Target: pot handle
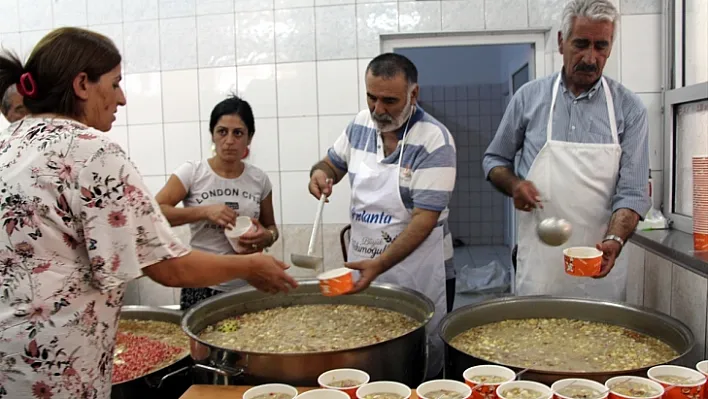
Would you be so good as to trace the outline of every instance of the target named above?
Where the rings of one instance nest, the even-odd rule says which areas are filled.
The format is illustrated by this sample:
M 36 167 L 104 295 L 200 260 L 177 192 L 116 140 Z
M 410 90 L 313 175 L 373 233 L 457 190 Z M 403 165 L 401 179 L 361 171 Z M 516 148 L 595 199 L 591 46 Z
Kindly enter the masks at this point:
M 174 376 L 177 375 L 187 372 L 193 367 L 191 366 L 185 366 L 167 374 L 161 377 L 159 381 L 155 384 L 148 382 L 148 385 L 155 389 L 160 389 L 165 381 Z
M 165 381 L 175 376 L 189 371 L 193 368 L 195 368 L 215 373 L 220 375 L 224 377 L 237 377 L 243 374 L 245 370 L 241 368 L 230 368 L 224 369 L 208 366 L 201 364 L 195 364 L 190 366 L 186 366 L 169 373 L 163 376 L 156 385 L 150 384 L 154 389 L 160 389 Z
M 223 368 L 215 367 L 197 363 L 192 366 L 191 367 L 215 373 L 220 375 L 224 377 L 236 377 L 240 376 L 245 373 L 245 369 L 241 368 L 229 368 L 231 367 Z

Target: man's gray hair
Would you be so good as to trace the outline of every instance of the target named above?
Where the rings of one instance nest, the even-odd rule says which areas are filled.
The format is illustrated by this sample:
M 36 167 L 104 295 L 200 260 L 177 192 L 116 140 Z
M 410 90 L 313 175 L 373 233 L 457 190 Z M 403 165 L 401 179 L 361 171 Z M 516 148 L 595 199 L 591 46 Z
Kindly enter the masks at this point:
M 17 87 L 13 84 L 7 89 L 3 95 L 2 100 L 0 104 L 0 110 L 4 115 L 8 114 L 12 106 L 11 96 L 17 93 Z
M 594 21 L 605 21 L 612 22 L 616 27 L 619 16 L 619 12 L 613 3 L 609 0 L 571 0 L 566 5 L 563 11 L 561 30 L 563 36 L 563 40 L 568 40 L 572 32 L 574 20 L 579 17 L 583 18 L 587 18 Z M 613 33 L 613 40 L 616 35 Z

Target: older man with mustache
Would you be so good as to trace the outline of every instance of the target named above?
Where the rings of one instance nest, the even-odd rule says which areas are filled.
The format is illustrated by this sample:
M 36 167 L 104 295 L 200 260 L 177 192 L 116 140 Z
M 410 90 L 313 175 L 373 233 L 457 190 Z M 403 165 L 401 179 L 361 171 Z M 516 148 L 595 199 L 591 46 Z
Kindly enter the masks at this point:
M 451 307 L 454 296 L 454 276 L 452 243 L 447 224 L 448 202 L 455 183 L 456 159 L 454 141 L 447 128 L 424 111 L 417 103 L 418 94 L 417 69 L 405 56 L 389 53 L 380 55 L 371 61 L 366 70 L 366 90 L 368 109 L 360 112 L 329 150 L 327 156 L 312 168 L 309 190 L 317 198 L 331 194 L 333 186 L 348 173 L 351 185 L 351 240 L 348 253 L 348 267 L 359 271 L 360 276 L 354 288 L 354 293 L 367 288 L 373 280 L 400 285 L 424 293 L 435 305 L 435 316 L 429 324 L 430 359 L 427 372 L 428 379 L 442 371 L 443 349 L 442 342 L 435 332 L 438 323 Z
M 638 97 L 619 83 L 601 74 L 610 55 L 617 26 L 618 12 L 610 0 L 572 0 L 565 5 L 561 30 L 558 34 L 558 46 L 563 58 L 563 69 L 554 75 L 533 81 L 522 87 L 512 98 L 495 137 L 486 151 L 483 162 L 485 173 L 494 186 L 514 199 L 515 206 L 519 211 L 516 293 L 520 295 L 555 295 L 580 296 L 619 301 L 625 300 L 627 272 L 626 259 L 618 258 L 624 244 L 634 231 L 639 220 L 649 210 L 650 204 L 647 190 L 649 165 L 647 111 Z M 562 249 L 573 246 L 596 246 L 603 254 L 601 274 L 595 278 L 574 277 L 565 273 Z M 563 247 L 552 247 L 541 243 L 535 232 L 538 220 L 531 212 L 536 207 L 544 208 L 545 214 L 568 219 L 573 225 L 572 237 Z M 514 157 L 521 150 L 521 159 L 514 173 Z

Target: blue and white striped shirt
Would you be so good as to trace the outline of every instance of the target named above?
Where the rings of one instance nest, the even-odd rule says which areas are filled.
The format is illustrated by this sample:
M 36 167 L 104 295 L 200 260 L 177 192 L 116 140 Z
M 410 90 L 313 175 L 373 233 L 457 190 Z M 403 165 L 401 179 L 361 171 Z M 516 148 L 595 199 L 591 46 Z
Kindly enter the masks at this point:
M 522 150 L 517 171 L 520 178 L 524 178 L 547 139 L 546 131 L 553 86 L 559 72 L 550 76 L 535 80 L 526 84 L 512 97 L 496 134 L 484 155 L 483 168 L 487 178 L 492 169 L 498 166 L 513 168 L 516 152 Z M 622 208 L 632 209 L 643 218 L 650 208 L 648 193 L 649 156 L 647 111 L 640 98 L 618 82 L 605 77 L 613 97 L 620 145 L 622 150 L 618 180 L 612 202 L 612 212 Z M 562 78 L 553 116 L 553 139 L 566 142 L 612 144 L 606 99 L 600 81 L 587 92 L 576 97 L 565 87 Z
M 412 174 L 410 179 L 399 179 L 401 198 L 406 208 L 410 210 L 417 208 L 441 212 L 439 223 L 444 228 L 444 247 L 447 279 L 455 276 L 453 257 L 452 239 L 448 225 L 448 204 L 454 187 L 456 175 L 456 151 L 453 138 L 445 126 L 418 106 L 411 118 L 403 150 L 402 168 L 410 169 Z M 387 164 L 398 164 L 401 149 L 400 142 L 396 150 L 387 157 L 383 157 L 383 150 L 378 148 L 379 134 L 368 110 L 363 110 L 355 118 L 328 151 L 328 157 L 335 166 L 343 171 L 348 171 L 348 165 L 353 153 L 359 151 L 377 154 L 380 162 Z M 355 177 L 354 173 L 349 172 L 350 183 Z M 398 139 L 402 139 L 402 131 Z

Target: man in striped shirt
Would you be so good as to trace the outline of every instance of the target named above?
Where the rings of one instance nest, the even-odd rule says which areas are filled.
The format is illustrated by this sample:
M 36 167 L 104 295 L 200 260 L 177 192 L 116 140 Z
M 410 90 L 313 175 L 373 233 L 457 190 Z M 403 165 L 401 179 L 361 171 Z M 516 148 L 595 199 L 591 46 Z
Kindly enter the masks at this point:
M 447 128 L 417 105 L 418 92 L 417 71 L 413 63 L 404 56 L 390 53 L 381 55 L 372 60 L 366 71 L 367 109 L 359 113 L 329 150 L 327 156 L 312 168 L 309 190 L 316 198 L 331 194 L 331 183 L 336 184 L 348 174 L 352 189 L 351 206 L 351 238 L 347 267 L 361 272 L 353 292 L 367 288 L 372 281 L 392 283 L 416 290 L 428 296 L 436 305 L 435 317 L 429 325 L 432 330 L 451 306 L 454 295 L 454 276 L 452 242 L 447 223 L 449 200 L 454 187 L 456 171 L 456 155 L 454 141 Z M 435 376 L 442 369 L 442 343 L 431 333 L 431 359 L 428 376 Z
M 514 199 L 515 206 L 519 211 L 517 293 L 521 295 L 538 294 L 581 296 L 618 300 L 624 299 L 627 272 L 625 263 L 618 257 L 624 243 L 631 235 L 641 217 L 649 210 L 650 204 L 647 190 L 649 163 L 647 112 L 638 96 L 619 83 L 601 74 L 612 49 L 618 12 L 610 0 L 572 0 L 565 6 L 561 30 L 558 34 L 559 49 L 564 59 L 562 72 L 527 83 L 513 96 L 495 136 L 484 156 L 483 165 L 485 173 L 494 186 Z M 573 226 L 572 237 L 563 247 L 549 247 L 538 240 L 535 227 L 539 220 L 529 213 L 539 205 L 545 210 L 541 214 L 569 219 Z M 572 246 L 592 246 L 602 252 L 602 265 L 596 279 L 574 277 L 574 264 L 564 264 L 563 249 Z M 522 156 L 514 173 L 514 157 L 519 150 Z

